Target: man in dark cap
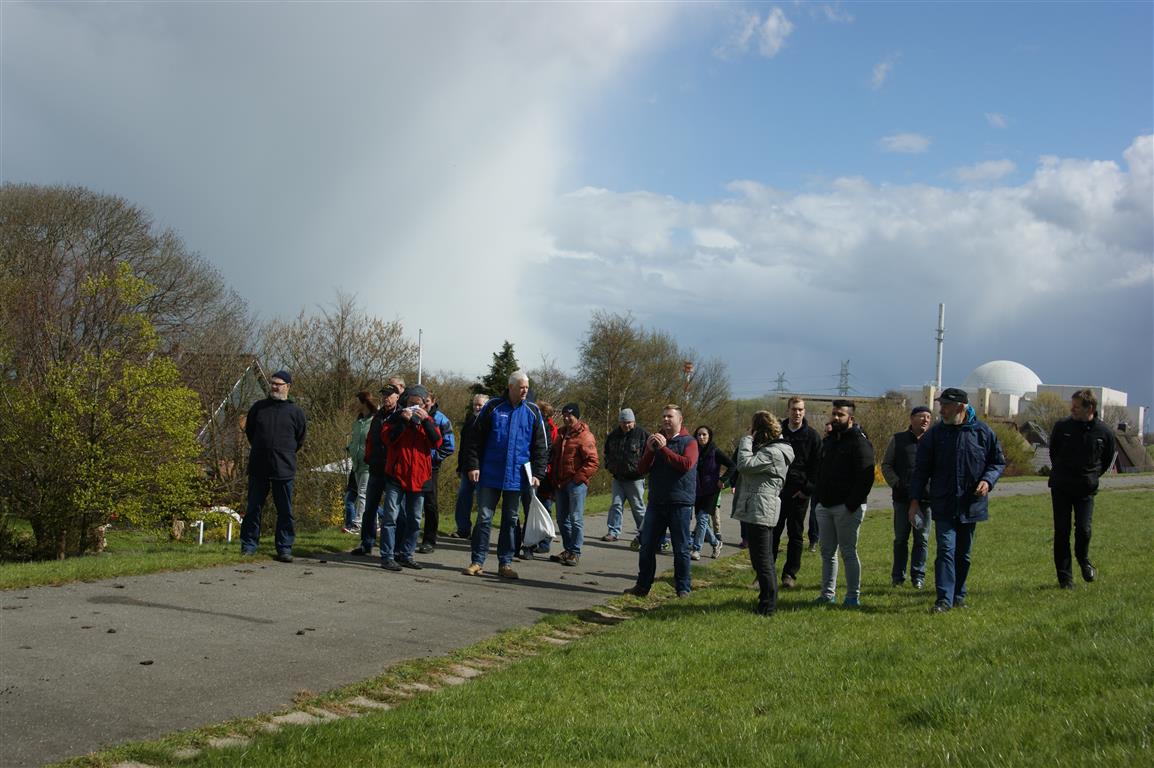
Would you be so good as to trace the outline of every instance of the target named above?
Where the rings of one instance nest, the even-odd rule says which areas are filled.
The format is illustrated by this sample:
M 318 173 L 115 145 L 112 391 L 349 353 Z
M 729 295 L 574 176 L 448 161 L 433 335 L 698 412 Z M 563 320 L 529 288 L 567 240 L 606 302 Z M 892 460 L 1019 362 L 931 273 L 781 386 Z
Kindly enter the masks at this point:
M 577 403 L 568 403 L 561 410 L 563 424 L 557 440 L 552 446 L 549 467 L 551 484 L 554 489 L 558 523 L 562 539 L 563 551 L 558 555 L 551 556 L 550 560 L 568 566 L 578 566 L 582 549 L 584 508 L 588 489 L 588 481 L 599 467 L 599 458 L 595 438 L 584 422 L 580 421 L 580 410 Z
M 246 417 L 245 432 L 251 447 L 248 468 L 249 476 L 247 508 L 241 527 L 241 550 L 243 554 L 255 554 L 259 541 L 262 508 L 270 488 L 277 511 L 275 533 L 276 561 L 292 562 L 292 547 L 296 536 L 292 509 L 292 497 L 296 468 L 296 455 L 304 441 L 306 433 L 306 418 L 304 412 L 288 398 L 293 377 L 282 369 L 271 375 L 269 396 L 253 404 Z
M 940 405 L 941 421 L 930 428 L 918 443 L 915 466 L 909 486 L 909 520 L 912 525 L 921 513 L 920 499 L 927 496 L 927 483 L 936 535 L 935 581 L 937 599 L 931 610 L 940 614 L 966 605 L 968 575 L 976 523 L 988 519 L 989 494 L 1005 469 L 1005 458 L 997 437 L 989 426 L 978 420 L 965 391 L 957 388 L 946 388 L 937 399 Z
M 908 561 L 911 583 L 915 589 L 922 589 L 924 585 L 928 548 L 931 506 L 928 498 L 920 498 L 921 516 L 911 524 L 909 514 L 909 485 L 915 462 L 918 443 L 928 430 L 932 419 L 930 409 L 924 406 L 917 406 L 911 410 L 908 430 L 894 434 L 886 449 L 881 466 L 882 473 L 891 490 L 894 513 L 893 519 L 894 535 L 891 581 L 894 586 L 901 586 L 905 581 L 906 566 Z M 913 538 L 912 560 L 910 559 L 909 540 L 912 532 Z
M 381 403 L 370 424 L 364 448 L 364 458 L 369 470 L 369 479 L 366 491 L 365 511 L 360 523 L 361 543 L 349 553 L 355 555 L 371 556 L 373 548 L 377 541 L 378 519 L 382 511 L 381 505 L 385 488 L 385 467 L 387 459 L 387 446 L 384 436 L 384 423 L 398 408 L 403 382 L 399 377 L 393 377 L 388 384 L 380 389 Z M 388 547 L 392 551 L 392 542 Z

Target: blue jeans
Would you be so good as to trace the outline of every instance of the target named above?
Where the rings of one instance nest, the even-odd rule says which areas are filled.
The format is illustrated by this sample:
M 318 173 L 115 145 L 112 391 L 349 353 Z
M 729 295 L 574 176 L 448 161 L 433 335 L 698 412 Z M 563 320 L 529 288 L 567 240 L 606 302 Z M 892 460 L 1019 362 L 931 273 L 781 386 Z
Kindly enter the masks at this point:
M 379 521 L 385 516 L 382 502 L 387 478 L 384 474 L 374 474 L 370 473 L 366 490 L 365 512 L 362 516 L 360 525 L 361 541 L 361 549 L 366 554 L 370 554 L 373 547 L 376 543 Z M 391 537 L 389 543 L 390 553 L 393 548 L 393 540 Z
M 690 571 L 689 532 L 690 519 L 693 513 L 693 505 L 654 504 L 651 499 L 642 524 L 640 538 L 639 569 L 636 586 L 640 592 L 648 592 L 651 588 L 656 574 L 656 555 L 668 529 L 672 542 L 674 565 L 674 582 L 677 593 L 689 592 L 691 588 Z
M 345 509 L 344 528 L 349 529 L 357 529 L 363 516 L 366 499 L 368 479 L 368 470 L 361 473 L 351 473 L 348 482 L 344 499 Z
M 469 480 L 467 474 L 461 472 L 459 486 L 456 499 L 455 510 L 455 519 L 456 531 L 461 537 L 466 538 L 470 536 L 472 531 L 472 523 L 471 519 L 476 487 L 476 483 Z
M 521 505 L 530 503 L 533 490 L 526 482 L 520 490 L 506 490 L 484 487 L 478 487 L 476 492 L 478 504 L 477 520 L 472 532 L 471 547 L 471 562 L 484 566 L 491 537 L 491 527 L 499 496 L 501 503 L 501 518 L 497 550 L 499 566 L 510 565 L 518 545 L 518 510 Z
M 720 541 L 712 529 L 710 517 L 716 501 L 716 495 L 706 500 L 708 506 L 695 507 L 695 526 L 692 538 L 692 551 L 699 552 L 707 540 L 711 546 L 716 546 Z
M 858 533 L 864 517 L 864 509 L 860 506 L 851 511 L 843 504 L 827 507 L 819 503 L 817 509 L 822 565 L 822 595 L 832 600 L 835 596 L 838 567 L 837 556 L 839 549 L 845 565 L 846 589 L 845 598 L 860 598 L 861 564 L 857 552 Z
M 290 554 L 295 540 L 295 525 L 292 511 L 293 479 L 274 479 L 249 475 L 247 507 L 241 526 L 240 538 L 241 542 L 241 551 L 245 553 L 255 553 L 259 542 L 262 509 L 270 488 L 277 513 L 275 532 L 275 545 L 278 554 Z
M 636 526 L 636 530 L 640 531 L 644 518 L 646 508 L 644 498 L 644 479 L 630 480 L 620 480 L 614 477 L 611 488 L 612 497 L 607 520 L 607 533 L 614 536 L 620 537 L 623 518 L 624 503 L 628 502 Z
M 407 491 L 394 478 L 386 478 L 384 498 L 385 511 L 382 516 L 380 553 L 382 561 L 393 560 L 411 560 L 413 556 L 421 529 L 424 495 L 421 491 Z
M 584 509 L 588 488 L 586 484 L 569 483 L 556 490 L 555 499 L 557 520 L 559 525 L 563 549 L 575 555 L 580 556 L 583 542 L 584 516 Z
M 893 525 L 894 530 L 892 582 L 904 582 L 907 562 L 909 558 L 909 537 L 913 533 L 913 545 L 912 558 L 909 562 L 910 580 L 924 580 L 925 576 L 930 529 L 931 525 L 930 508 L 928 504 L 923 505 L 921 515 L 924 524 L 920 530 L 913 528 L 908 519 L 909 501 L 900 501 L 894 500 L 893 505 L 894 512 Z
M 971 560 L 971 553 L 976 531 L 976 523 L 962 523 L 951 516 L 942 516 L 935 519 L 937 551 L 935 562 L 935 577 L 937 600 L 951 606 L 960 598 L 965 598 L 967 594 L 966 582 Z

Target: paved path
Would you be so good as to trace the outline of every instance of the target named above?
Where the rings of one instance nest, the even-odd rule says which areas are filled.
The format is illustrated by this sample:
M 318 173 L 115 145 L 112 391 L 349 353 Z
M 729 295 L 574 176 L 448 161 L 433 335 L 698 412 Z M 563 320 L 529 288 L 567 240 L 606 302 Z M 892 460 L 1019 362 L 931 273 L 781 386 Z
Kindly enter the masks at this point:
M 476 579 L 459 573 L 468 560 L 465 544 L 446 539 L 436 553 L 422 558 L 426 569 L 395 574 L 382 571 L 375 560 L 339 555 L 284 565 L 267 560 L 203 570 L 0 592 L 0 764 L 8 768 L 38 765 L 124 741 L 154 738 L 174 731 L 291 707 L 293 695 L 303 689 L 320 692 L 375 676 L 397 661 L 444 654 L 511 627 L 530 624 L 546 613 L 579 609 L 602 603 L 633 583 L 638 559 L 624 541 L 608 545 L 596 539 L 605 532 L 603 515 L 588 518 L 586 548 L 579 568 L 567 568 L 542 560 L 516 564 L 522 579 L 511 583 L 494 578 L 495 556 L 489 558 L 490 575 Z M 997 494 L 1043 493 L 1044 482 L 1000 484 Z M 1154 485 L 1154 477 L 1111 477 L 1107 485 Z M 871 509 L 888 509 L 888 490 L 879 488 L 870 498 Z M 727 541 L 737 541 L 735 522 L 726 518 L 722 526 Z M 658 569 L 671 568 L 671 560 L 661 557 Z

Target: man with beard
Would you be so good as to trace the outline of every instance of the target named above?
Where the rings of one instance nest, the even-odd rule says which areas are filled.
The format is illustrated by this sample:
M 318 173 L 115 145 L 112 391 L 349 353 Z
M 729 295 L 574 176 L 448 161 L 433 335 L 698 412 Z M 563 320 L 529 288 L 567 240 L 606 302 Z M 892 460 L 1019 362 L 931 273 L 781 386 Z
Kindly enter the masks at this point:
M 941 421 L 929 429 L 918 444 L 915 467 L 910 484 L 909 520 L 912 524 L 921 511 L 919 500 L 927 495 L 927 484 L 936 534 L 935 582 L 937 598 L 931 612 L 944 613 L 952 609 L 965 607 L 972 548 L 977 523 L 988 519 L 989 494 L 1005 468 L 1005 459 L 997 437 L 989 426 L 978 420 L 965 391 L 957 388 L 946 388 L 939 397 Z
M 262 508 L 270 488 L 277 511 L 275 533 L 276 561 L 288 563 L 293 562 L 292 549 L 295 538 L 295 528 L 292 510 L 292 498 L 296 467 L 296 455 L 305 440 L 307 422 L 304 412 L 288 398 L 292 380 L 289 372 L 280 369 L 270 378 L 270 396 L 253 404 L 247 415 L 244 431 L 251 447 L 248 468 L 249 475 L 247 509 L 241 526 L 241 550 L 243 554 L 255 554 L 259 541 Z

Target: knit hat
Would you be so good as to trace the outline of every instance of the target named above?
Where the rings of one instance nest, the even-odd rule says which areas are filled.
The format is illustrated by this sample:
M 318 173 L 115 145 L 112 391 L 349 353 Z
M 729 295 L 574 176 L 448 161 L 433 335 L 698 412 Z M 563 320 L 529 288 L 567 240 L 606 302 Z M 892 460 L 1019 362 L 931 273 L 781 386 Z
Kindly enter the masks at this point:
M 629 408 L 625 408 L 620 411 L 619 416 L 619 422 L 631 422 L 636 421 L 634 411 Z
M 562 415 L 571 415 L 575 418 L 580 418 L 580 409 L 578 403 L 567 403 L 562 409 Z
M 292 384 L 292 375 L 287 371 L 282 369 L 272 374 L 270 379 L 280 379 L 286 384 Z

